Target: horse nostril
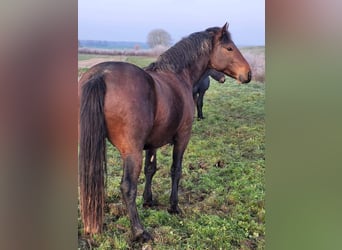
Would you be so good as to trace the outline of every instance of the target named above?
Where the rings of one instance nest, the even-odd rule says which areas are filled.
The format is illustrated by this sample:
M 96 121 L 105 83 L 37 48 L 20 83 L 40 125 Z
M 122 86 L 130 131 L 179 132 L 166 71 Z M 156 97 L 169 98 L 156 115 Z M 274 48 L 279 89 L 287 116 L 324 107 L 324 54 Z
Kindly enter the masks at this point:
M 245 75 L 240 75 L 239 77 L 239 81 L 242 83 L 249 83 L 251 81 L 252 75 L 251 71 L 248 71 L 247 75 L 243 74 Z

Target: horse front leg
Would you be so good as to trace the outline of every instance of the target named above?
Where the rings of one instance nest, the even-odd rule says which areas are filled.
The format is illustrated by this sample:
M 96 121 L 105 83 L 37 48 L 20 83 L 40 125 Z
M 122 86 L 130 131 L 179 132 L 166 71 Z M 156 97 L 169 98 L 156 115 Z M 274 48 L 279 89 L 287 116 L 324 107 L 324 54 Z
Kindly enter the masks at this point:
M 182 172 L 182 164 L 183 156 L 184 152 L 189 140 L 190 136 L 186 136 L 184 137 L 183 137 L 181 142 L 177 142 L 174 144 L 173 153 L 173 160 L 171 168 L 172 190 L 171 189 L 170 202 L 170 208 L 168 209 L 169 213 L 173 214 L 177 214 L 181 213 L 181 211 L 178 205 L 178 191 L 179 183 Z
M 152 184 L 152 179 L 154 175 L 156 172 L 157 161 L 156 156 L 156 149 L 148 149 L 150 150 L 146 150 L 145 163 L 144 174 L 145 172 L 145 187 L 143 195 L 144 203 L 143 201 L 143 206 L 146 207 L 152 207 L 156 205 L 156 201 L 153 201 L 151 186 Z
M 127 209 L 129 218 L 130 220 L 133 237 L 133 241 L 141 241 L 145 242 L 152 239 L 151 235 L 147 232 L 145 230 L 141 223 L 138 213 L 136 205 L 137 185 L 142 163 L 142 157 L 141 152 L 140 154 L 136 154 L 123 157 L 124 164 L 123 175 L 120 188 L 122 193 L 123 199 Z
M 199 94 L 197 102 L 197 106 L 198 118 L 199 120 L 204 119 L 202 110 L 203 106 L 203 102 L 205 91 L 201 91 L 200 93 L 199 91 Z

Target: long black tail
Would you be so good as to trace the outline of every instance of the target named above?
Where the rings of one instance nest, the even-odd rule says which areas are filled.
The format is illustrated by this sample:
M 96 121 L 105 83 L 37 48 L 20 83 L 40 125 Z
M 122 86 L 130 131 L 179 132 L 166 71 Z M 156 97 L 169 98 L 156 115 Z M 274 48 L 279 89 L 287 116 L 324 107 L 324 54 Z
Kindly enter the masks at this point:
M 104 100 L 106 92 L 106 85 L 102 76 L 93 77 L 93 78 L 83 85 L 80 106 L 80 120 L 79 173 L 80 197 L 81 213 L 84 226 L 84 232 L 92 234 L 102 232 L 103 217 L 104 197 L 105 188 L 104 177 L 106 170 L 106 135 L 107 131 L 105 122 L 104 111 Z

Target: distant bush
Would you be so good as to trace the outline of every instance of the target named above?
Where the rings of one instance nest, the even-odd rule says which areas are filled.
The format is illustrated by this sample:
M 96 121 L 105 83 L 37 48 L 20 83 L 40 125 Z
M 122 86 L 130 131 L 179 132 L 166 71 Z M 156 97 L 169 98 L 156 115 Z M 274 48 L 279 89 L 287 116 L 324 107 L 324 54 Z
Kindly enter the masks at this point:
M 264 50 L 261 51 L 256 49 L 250 48 L 252 49 L 242 49 L 241 51 L 246 59 L 250 65 L 252 72 L 252 80 L 259 82 L 265 83 L 265 55 Z
M 147 37 L 147 44 L 148 44 L 150 48 L 154 48 L 157 46 L 169 47 L 171 44 L 172 39 L 170 34 L 166 31 L 162 29 L 155 29 L 150 32 L 149 33 Z
M 119 50 L 103 49 L 85 48 L 79 48 L 78 51 L 79 53 L 86 54 L 108 55 L 116 55 L 137 56 L 148 56 L 152 54 L 151 50 Z

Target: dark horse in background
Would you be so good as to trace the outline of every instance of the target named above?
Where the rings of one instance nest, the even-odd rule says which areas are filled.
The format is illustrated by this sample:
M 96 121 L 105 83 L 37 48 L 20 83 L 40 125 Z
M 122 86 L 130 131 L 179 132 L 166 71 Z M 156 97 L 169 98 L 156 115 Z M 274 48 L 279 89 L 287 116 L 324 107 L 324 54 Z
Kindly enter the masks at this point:
M 107 170 L 106 161 L 106 138 L 118 149 L 123 161 L 123 174 L 120 187 L 131 225 L 133 240 L 146 241 L 152 239 L 151 235 L 145 230 L 139 218 L 136 205 L 137 185 L 139 176 L 142 169 L 143 150 L 146 150 L 145 165 L 144 171 L 146 180 L 143 196 L 143 203 L 146 208 L 153 205 L 151 186 L 152 178 L 156 171 L 156 150 L 166 144 L 173 144 L 173 159 L 171 169 L 172 188 L 170 198 L 169 213 L 181 213 L 178 204 L 178 186 L 181 175 L 183 155 L 189 141 L 192 127 L 194 111 L 194 105 L 192 93 L 193 86 L 200 78 L 208 68 L 212 68 L 238 80 L 242 83 L 248 83 L 251 79 L 251 68 L 233 42 L 225 24 L 222 28 L 214 27 L 201 32 L 194 33 L 180 41 L 160 56 L 157 61 L 142 69 L 132 64 L 121 62 L 107 62 L 98 64 L 89 69 L 82 77 L 79 82 L 80 110 L 79 129 L 80 127 L 79 167 L 80 207 L 85 233 L 93 234 L 101 232 L 103 223 L 105 192 L 104 178 Z
M 207 91 L 210 85 L 210 81 L 209 76 L 221 83 L 225 83 L 225 75 L 221 72 L 219 72 L 213 69 L 208 69 L 201 77 L 198 82 L 194 84 L 193 91 L 193 98 L 195 103 L 197 107 L 197 114 L 198 120 L 204 119 L 202 110 L 203 106 L 203 100 L 205 92 Z

